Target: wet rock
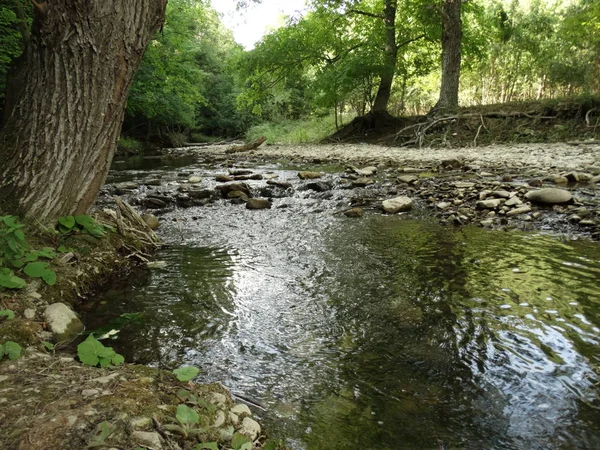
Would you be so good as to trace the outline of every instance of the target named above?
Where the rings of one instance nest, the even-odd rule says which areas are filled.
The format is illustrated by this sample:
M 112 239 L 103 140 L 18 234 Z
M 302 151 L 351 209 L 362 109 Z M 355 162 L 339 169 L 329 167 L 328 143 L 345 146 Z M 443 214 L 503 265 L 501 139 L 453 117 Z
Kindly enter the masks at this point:
M 565 177 L 561 176 L 555 176 L 552 181 L 556 184 L 566 184 L 570 181 Z
M 532 179 L 527 181 L 527 184 L 532 187 L 541 187 L 543 184 L 542 180 L 538 179 Z
M 477 185 L 475 183 L 471 182 L 466 182 L 458 181 L 453 183 L 454 187 L 458 188 L 459 189 L 468 189 L 473 188 Z
M 234 178 L 230 176 L 224 175 L 217 175 L 215 178 L 216 181 L 222 183 L 224 183 L 234 181 Z
M 241 191 L 232 191 L 227 194 L 227 198 L 232 199 L 240 199 L 244 201 L 248 199 L 249 198 L 247 194 L 245 192 Z
M 572 194 L 568 191 L 563 189 L 551 188 L 542 189 L 528 192 L 525 196 L 530 201 L 537 203 L 550 205 L 567 203 L 572 201 Z
M 513 181 L 513 177 L 510 175 L 503 175 L 501 180 L 504 182 L 511 182 Z
M 441 210 L 443 210 L 448 209 L 451 205 L 450 203 L 446 202 L 441 202 L 437 204 L 436 203 L 436 207 Z
M 119 183 L 115 184 L 115 188 L 122 191 L 127 191 L 134 190 L 138 188 L 138 184 L 133 182 L 121 182 L 123 183 Z
M 306 184 L 305 189 L 309 190 L 313 190 L 317 192 L 325 192 L 331 190 L 331 186 L 327 183 L 323 182 L 314 182 Z
M 247 175 L 253 174 L 253 171 L 248 169 L 233 169 L 228 172 L 232 175 L 234 176 L 238 176 Z
M 397 178 L 398 181 L 402 183 L 411 184 L 415 182 L 419 179 L 419 177 L 414 175 L 402 175 Z
M 224 184 L 217 187 L 217 188 L 221 193 L 224 198 L 228 198 L 228 193 L 236 191 L 245 193 L 248 198 L 252 196 L 248 185 L 244 183 L 230 183 L 228 184 Z
M 576 182 L 580 181 L 579 176 L 576 172 L 572 172 L 570 173 L 564 175 L 564 176 L 568 181 L 569 182 Z
M 188 182 L 192 184 L 194 184 L 201 183 L 202 179 L 201 177 L 197 176 L 192 176 L 188 178 Z
M 155 449 L 163 449 L 162 443 L 162 439 L 160 435 L 156 432 L 133 431 L 132 438 L 138 443 L 149 447 Z
M 356 187 L 365 187 L 374 184 L 374 182 L 372 179 L 363 177 L 353 181 L 352 184 Z
M 462 167 L 462 162 L 457 159 L 445 159 L 447 160 L 442 160 L 440 166 L 444 169 L 451 170 L 458 169 Z
M 246 208 L 252 210 L 266 209 L 270 209 L 272 205 L 272 203 L 267 199 L 249 198 L 246 203 Z
M 504 204 L 504 206 L 511 207 L 519 205 L 523 203 L 517 196 L 513 196 L 513 197 L 508 199 Z
M 358 175 L 362 177 L 368 177 L 372 176 L 377 173 L 377 167 L 371 166 L 360 169 L 359 169 L 352 167 L 352 170 Z
M 188 190 L 187 193 L 189 197 L 195 200 L 198 200 L 209 199 L 216 195 L 215 191 L 210 190 L 206 189 L 203 189 L 199 190 Z
M 358 218 L 363 216 L 363 210 L 360 208 L 353 208 L 343 212 L 344 216 L 351 218 Z
M 502 201 L 499 199 L 488 199 L 490 200 L 486 200 L 478 201 L 476 204 L 477 208 L 480 209 L 496 209 L 501 205 Z
M 492 195 L 497 198 L 501 198 L 508 199 L 510 196 L 510 192 L 503 190 L 496 190 L 498 191 L 493 191 Z
M 283 189 L 287 189 L 292 187 L 292 184 L 288 182 L 283 181 L 269 180 L 268 179 L 267 184 L 270 185 L 275 186 Z
M 259 424 L 254 420 L 249 417 L 245 417 L 242 422 L 241 428 L 240 428 L 239 432 L 249 437 L 253 441 L 257 439 L 261 432 L 261 428 Z
M 310 179 L 314 179 L 321 178 L 322 174 L 318 172 L 304 171 L 302 171 L 298 173 L 298 177 L 303 180 Z
M 600 175 L 599 175 L 592 177 L 589 181 L 590 183 L 595 184 L 600 183 Z
M 144 183 L 145 185 L 150 186 L 160 186 L 163 184 L 162 180 L 158 179 L 152 179 L 145 182 Z
M 231 408 L 230 411 L 231 412 L 239 416 L 240 415 L 246 414 L 250 416 L 252 415 L 252 413 L 248 406 L 240 403 Z
M 49 330 L 52 332 L 55 342 L 62 342 L 69 341 L 75 338 L 80 332 L 84 330 L 84 325 L 75 313 L 64 303 L 55 303 L 46 307 L 44 313 L 44 317 Z
M 579 223 L 580 226 L 593 226 L 597 225 L 597 222 L 595 220 L 591 219 L 582 219 Z
M 524 205 L 524 206 L 511 210 L 506 213 L 506 216 L 511 217 L 516 216 L 521 214 L 525 214 L 531 212 L 531 207 L 528 205 Z
M 164 208 L 168 205 L 167 204 L 166 202 L 160 199 L 153 197 L 147 197 L 147 198 L 143 200 L 142 204 L 146 207 L 150 209 L 159 209 Z
M 240 175 L 234 176 L 234 180 L 237 181 L 256 180 L 262 180 L 263 178 L 264 177 L 260 174 L 254 174 L 250 175 Z
M 589 173 L 579 172 L 581 173 L 577 173 L 577 175 L 580 183 L 581 182 L 589 182 L 593 177 L 593 175 Z
M 141 216 L 142 219 L 152 230 L 156 230 L 160 225 L 160 223 L 157 217 L 152 214 L 145 214 Z
M 412 209 L 413 203 L 409 197 L 405 196 L 401 196 L 392 199 L 386 200 L 382 202 L 382 206 L 383 210 L 387 213 L 394 214 L 400 212 L 408 211 Z

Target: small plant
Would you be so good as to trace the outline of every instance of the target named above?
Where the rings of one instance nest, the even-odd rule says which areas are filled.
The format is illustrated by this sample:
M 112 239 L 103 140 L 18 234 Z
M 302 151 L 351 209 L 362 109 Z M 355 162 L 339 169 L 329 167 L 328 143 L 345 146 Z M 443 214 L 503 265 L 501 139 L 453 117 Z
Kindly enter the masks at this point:
M 90 441 L 87 448 L 100 447 L 108 447 L 105 442 L 114 432 L 116 430 L 116 426 L 113 425 L 106 421 L 102 421 L 97 427 L 98 431 L 97 433 Z
M 10 360 L 14 360 L 18 359 L 21 355 L 21 351 L 22 349 L 20 345 L 12 341 L 7 341 L 0 345 L 0 361 L 6 355 Z
M 87 339 L 78 345 L 77 350 L 80 361 L 84 364 L 95 367 L 99 365 L 103 368 L 111 366 L 118 366 L 124 362 L 124 358 L 122 355 L 118 354 L 110 347 L 106 347 L 96 339 L 92 333 L 87 338 Z
M 195 377 L 197 376 L 200 371 L 198 368 L 191 366 L 187 366 L 189 367 L 184 367 L 174 370 L 173 371 L 173 372 L 177 377 L 179 381 L 185 382 L 189 381 Z
M 58 222 L 58 230 L 63 234 L 75 233 L 76 232 L 87 234 L 97 237 L 103 237 L 106 233 L 107 230 L 114 231 L 113 227 L 96 222 L 96 220 L 88 215 L 82 214 L 80 215 L 59 217 Z
M 200 424 L 201 417 L 194 409 L 182 404 L 183 405 L 178 405 L 175 419 L 177 423 L 163 426 L 167 430 L 177 432 L 181 434 L 184 438 L 193 437 L 197 437 L 208 430 L 208 424 Z M 204 421 L 207 420 L 203 417 Z
M 236 432 L 233 436 L 231 443 L 232 448 L 235 450 L 253 450 L 253 445 L 252 440 L 247 436 L 243 434 Z
M 6 309 L 4 310 L 0 310 L 0 318 L 2 317 L 6 317 L 8 321 L 9 320 L 13 320 L 15 317 L 14 311 Z
M 203 449 L 210 450 L 219 450 L 219 448 L 217 442 L 209 442 L 207 443 L 198 444 L 192 448 L 194 449 L 192 450 L 205 450 Z

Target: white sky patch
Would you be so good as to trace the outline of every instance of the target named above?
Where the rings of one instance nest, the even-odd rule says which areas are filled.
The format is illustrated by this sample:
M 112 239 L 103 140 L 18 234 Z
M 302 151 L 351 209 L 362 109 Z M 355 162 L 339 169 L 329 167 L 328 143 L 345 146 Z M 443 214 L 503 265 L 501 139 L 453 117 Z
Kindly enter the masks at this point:
M 247 49 L 252 49 L 257 42 L 266 34 L 271 30 L 278 28 L 284 24 L 283 19 L 284 16 L 294 16 L 306 9 L 305 0 L 262 0 L 260 4 L 251 4 L 246 8 L 237 10 L 236 7 L 237 0 L 211 0 L 212 7 L 222 15 L 222 21 L 225 26 L 232 30 L 236 41 Z

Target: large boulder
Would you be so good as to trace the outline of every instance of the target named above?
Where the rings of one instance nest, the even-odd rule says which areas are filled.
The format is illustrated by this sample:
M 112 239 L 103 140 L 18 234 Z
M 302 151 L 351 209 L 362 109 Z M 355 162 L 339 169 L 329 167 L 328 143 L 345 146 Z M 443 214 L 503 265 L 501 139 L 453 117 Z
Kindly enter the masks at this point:
M 528 192 L 525 196 L 531 202 L 550 205 L 567 203 L 572 201 L 572 194 L 568 191 L 563 189 L 553 188 L 546 188 Z
M 401 196 L 392 199 L 386 200 L 382 202 L 382 206 L 383 210 L 387 213 L 393 214 L 397 213 L 411 210 L 413 205 L 412 201 L 409 197 L 405 196 Z
M 84 325 L 72 309 L 63 303 L 55 303 L 46 307 L 44 313 L 44 317 L 49 330 L 53 333 L 54 342 L 64 342 L 73 340 L 78 334 L 84 330 Z

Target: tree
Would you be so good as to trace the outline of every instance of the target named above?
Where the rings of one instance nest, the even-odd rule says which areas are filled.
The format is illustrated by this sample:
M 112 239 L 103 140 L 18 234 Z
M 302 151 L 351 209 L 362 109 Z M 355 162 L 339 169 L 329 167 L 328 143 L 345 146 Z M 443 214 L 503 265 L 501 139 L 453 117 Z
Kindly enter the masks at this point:
M 130 86 L 147 45 L 164 20 L 166 0 L 107 0 L 92 2 L 85 0 L 56 0 L 42 2 L 32 1 L 36 7 L 32 32 L 24 56 L 26 64 L 23 86 L 0 134 L 0 210 L 44 221 L 63 215 L 87 212 L 104 182 L 115 151 Z
M 461 6 L 462 0 L 443 0 L 442 13 L 442 76 L 439 100 L 432 110 L 452 110 L 458 108 L 459 100 L 459 89 L 461 58 L 462 25 L 461 18 Z

